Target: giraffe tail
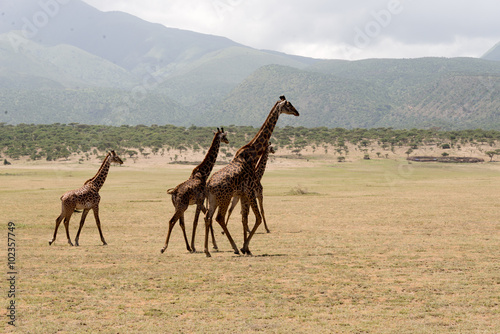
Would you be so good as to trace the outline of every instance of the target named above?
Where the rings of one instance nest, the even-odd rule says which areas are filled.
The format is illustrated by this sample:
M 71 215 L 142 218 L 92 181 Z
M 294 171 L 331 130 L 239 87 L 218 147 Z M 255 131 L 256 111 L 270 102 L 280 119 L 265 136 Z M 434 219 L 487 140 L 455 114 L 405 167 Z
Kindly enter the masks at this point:
M 167 190 L 167 193 L 170 194 L 175 194 L 177 191 L 178 187 L 174 187 L 176 188 L 171 188 Z

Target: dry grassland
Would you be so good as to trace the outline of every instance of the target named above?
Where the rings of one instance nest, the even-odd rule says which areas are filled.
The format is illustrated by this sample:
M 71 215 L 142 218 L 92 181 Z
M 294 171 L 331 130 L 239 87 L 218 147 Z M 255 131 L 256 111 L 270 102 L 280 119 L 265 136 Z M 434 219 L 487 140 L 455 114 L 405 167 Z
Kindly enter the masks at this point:
M 7 222 L 16 223 L 16 307 L 16 330 L 7 324 L 6 309 L 8 301 L 4 298 L 1 315 L 0 332 L 37 333 L 407 333 L 500 333 L 500 165 L 493 163 L 466 165 L 408 163 L 402 160 L 380 159 L 339 164 L 318 162 L 302 167 L 272 163 L 263 180 L 266 214 L 271 233 L 267 235 L 262 227 L 249 245 L 254 256 L 239 256 L 232 253 L 229 243 L 215 226 L 220 250 L 207 259 L 203 253 L 190 254 L 186 250 L 179 226 L 175 226 L 168 250 L 160 255 L 173 207 L 165 191 L 188 178 L 192 166 L 141 167 L 130 162 L 121 167 L 113 167 L 101 192 L 101 220 L 108 245 L 102 247 L 92 213 L 88 217 L 80 238 L 80 247 L 68 246 L 62 224 L 55 244 L 49 246 L 56 218 L 60 212 L 60 197 L 65 191 L 79 187 L 94 174 L 100 165 L 0 166 L 0 189 L 2 236 L 6 255 Z M 242 246 L 242 230 L 237 209 L 228 227 L 238 245 Z M 70 224 L 71 238 L 75 237 L 80 215 L 75 213 Z M 194 210 L 194 206 L 187 211 L 186 223 L 190 234 Z M 196 249 L 202 250 L 203 228 L 199 227 Z M 7 296 L 7 282 L 2 280 L 2 295 Z

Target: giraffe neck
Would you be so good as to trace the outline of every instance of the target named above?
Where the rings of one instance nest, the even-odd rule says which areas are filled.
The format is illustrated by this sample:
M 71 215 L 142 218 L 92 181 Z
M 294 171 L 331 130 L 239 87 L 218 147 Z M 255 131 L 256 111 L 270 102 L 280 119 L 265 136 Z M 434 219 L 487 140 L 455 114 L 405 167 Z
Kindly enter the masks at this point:
M 278 108 L 279 100 L 271 110 L 266 120 L 260 129 L 252 140 L 246 145 L 241 148 L 235 155 L 235 159 L 240 157 L 251 163 L 255 169 L 257 162 L 262 155 L 267 149 L 269 141 L 279 117 L 280 113 Z
M 269 150 L 264 151 L 264 152 L 257 165 L 256 168 L 255 174 L 257 178 L 257 180 L 261 180 L 265 171 L 265 170 L 269 155 Z
M 92 183 L 92 186 L 98 190 L 102 187 L 105 181 L 109 171 L 110 165 L 110 155 L 109 152 L 98 171 L 94 177 L 86 181 L 85 184 Z
M 193 170 L 191 175 L 193 176 L 197 173 L 200 173 L 204 179 L 207 179 L 211 172 L 216 162 L 220 146 L 221 139 L 218 133 L 216 133 L 213 140 L 211 145 L 203 161 Z
M 262 151 L 260 155 L 262 155 L 263 151 L 267 149 L 267 144 L 273 132 L 279 117 L 280 113 L 279 108 L 278 110 L 279 100 L 273 107 L 270 112 L 267 118 L 255 136 L 249 143 L 253 145 L 258 145 Z M 261 145 L 265 142 L 265 146 Z

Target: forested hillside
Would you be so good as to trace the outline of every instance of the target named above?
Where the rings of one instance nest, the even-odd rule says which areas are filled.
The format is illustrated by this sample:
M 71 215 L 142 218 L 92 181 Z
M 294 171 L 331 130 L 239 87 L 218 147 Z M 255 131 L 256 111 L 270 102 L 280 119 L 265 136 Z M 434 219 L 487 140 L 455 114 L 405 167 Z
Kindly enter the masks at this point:
M 32 123 L 39 124 L 62 123 L 101 124 L 107 125 L 135 124 L 184 124 L 186 112 L 185 108 L 159 92 L 151 92 L 137 99 L 129 92 L 117 89 L 107 88 L 87 88 L 83 89 L 46 89 L 26 90 L 0 89 L 0 119 L 6 123 Z
M 447 59 L 377 60 L 350 62 L 338 61 L 324 61 L 302 69 L 281 65 L 264 65 L 245 78 L 245 70 L 221 73 L 229 56 L 241 54 L 236 48 L 232 53 L 226 51 L 221 59 L 217 55 L 209 61 L 204 61 L 180 74 L 161 79 L 148 77 L 148 86 L 138 85 L 130 89 L 98 87 L 61 88 L 49 81 L 40 88 L 17 89 L 4 86 L 0 91 L 0 123 L 72 123 L 119 125 L 156 124 L 173 124 L 177 126 L 216 126 L 222 123 L 226 124 L 260 126 L 279 95 L 285 94 L 302 115 L 298 118 L 281 117 L 278 125 L 285 126 L 367 128 L 373 127 L 420 128 L 440 127 L 447 130 L 480 128 L 500 130 L 500 63 L 475 59 Z
M 205 115 L 205 119 L 216 120 L 222 117 L 230 117 L 229 121 L 239 125 L 243 120 L 252 121 L 251 125 L 256 125 L 269 108 L 270 101 L 281 92 L 285 92 L 288 99 L 302 112 L 300 118 L 280 120 L 281 124 L 354 128 L 359 127 L 370 127 L 421 128 L 440 127 L 448 130 L 473 128 L 500 129 L 500 63 L 469 58 L 446 59 L 436 58 L 425 58 L 406 60 L 369 60 L 352 62 L 344 61 L 323 61 L 301 70 L 288 67 L 273 65 L 260 68 L 236 88 L 232 92 L 224 101 Z M 239 114 L 232 111 L 238 110 Z

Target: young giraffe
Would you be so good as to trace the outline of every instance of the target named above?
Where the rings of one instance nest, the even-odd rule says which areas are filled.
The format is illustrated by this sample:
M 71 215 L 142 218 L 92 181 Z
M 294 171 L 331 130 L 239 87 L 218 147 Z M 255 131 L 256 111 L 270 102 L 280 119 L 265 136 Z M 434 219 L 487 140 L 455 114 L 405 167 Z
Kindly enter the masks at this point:
M 62 206 L 62 211 L 60 215 L 56 220 L 55 230 L 52 240 L 48 242 L 50 246 L 56 239 L 57 231 L 60 224 L 63 219 L 69 245 L 73 246 L 69 233 L 69 223 L 71 216 L 76 209 L 83 209 L 80 225 L 75 240 L 75 245 L 79 247 L 79 236 L 85 221 L 87 215 L 90 209 L 93 210 L 100 237 L 103 245 L 107 245 L 102 233 L 99 215 L 98 216 L 100 198 L 99 191 L 105 182 L 111 163 L 123 164 L 123 162 L 114 151 L 110 151 L 107 155 L 98 171 L 94 177 L 86 181 L 81 188 L 69 191 L 61 196 Z
M 167 248 L 171 232 L 178 219 L 183 232 L 187 250 L 190 252 L 195 252 L 194 242 L 195 240 L 195 234 L 198 222 L 199 215 L 201 210 L 205 214 L 207 210 L 204 205 L 206 181 L 214 166 L 217 158 L 221 141 L 228 144 L 229 142 L 223 128 L 214 133 L 214 137 L 210 148 L 201 164 L 194 168 L 189 179 L 172 189 L 169 189 L 167 192 L 172 195 L 172 202 L 175 208 L 175 212 L 169 223 L 169 227 L 164 247 L 162 248 L 161 253 L 164 253 Z M 189 246 L 185 230 L 184 217 L 184 213 L 191 204 L 196 204 L 196 211 L 193 226 L 191 246 Z M 217 249 L 213 232 L 211 228 L 212 240 L 215 248 Z
M 233 240 L 226 227 L 225 220 L 225 216 L 232 197 L 236 195 L 240 196 L 243 204 L 248 202 L 254 213 L 256 218 L 256 222 L 248 237 L 246 236 L 247 217 L 243 216 L 242 220 L 244 231 L 244 243 L 241 251 L 245 254 L 251 255 L 248 246 L 251 239 L 261 222 L 261 216 L 256 201 L 255 190 L 254 186 L 257 185 L 255 171 L 256 165 L 259 159 L 267 149 L 269 140 L 273 131 L 280 114 L 287 114 L 299 116 L 298 112 L 289 101 L 282 95 L 271 110 L 266 120 L 254 138 L 247 144 L 238 150 L 230 164 L 226 166 L 212 175 L 207 184 L 207 188 L 208 210 L 205 217 L 205 253 L 207 257 L 211 256 L 208 250 L 208 233 L 216 209 L 219 208 L 216 220 L 222 228 L 234 250 L 235 254 L 240 254 Z
M 259 207 L 262 217 L 266 231 L 270 233 L 266 220 L 264 211 L 263 202 L 263 187 L 261 183 L 261 180 L 265 171 L 266 166 L 268 158 L 270 153 L 273 154 L 276 152 L 274 150 L 270 145 L 267 150 L 264 151 L 264 153 L 257 164 L 256 168 L 255 173 L 257 184 L 255 185 L 256 193 L 256 197 L 259 202 Z M 228 223 L 232 212 L 240 200 L 240 196 L 236 195 L 232 198 L 231 206 L 228 212 L 228 216 L 226 222 L 226 227 Z M 245 212 L 249 211 L 247 207 Z M 251 231 L 247 229 L 247 233 Z M 243 206 L 242 211 L 243 213 Z

